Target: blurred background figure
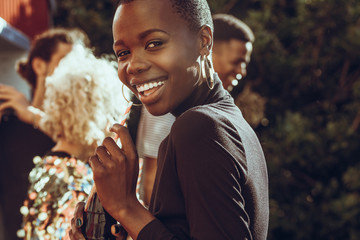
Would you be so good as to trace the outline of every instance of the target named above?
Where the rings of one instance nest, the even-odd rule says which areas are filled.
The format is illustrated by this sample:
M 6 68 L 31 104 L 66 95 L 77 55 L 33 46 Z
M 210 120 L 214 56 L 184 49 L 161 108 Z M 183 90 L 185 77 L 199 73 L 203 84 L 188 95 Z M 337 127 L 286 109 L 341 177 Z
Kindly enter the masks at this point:
M 255 37 L 249 26 L 239 19 L 229 14 L 213 14 L 214 30 L 214 35 L 213 60 L 214 68 L 222 81 L 224 88 L 231 92 L 247 74 L 247 67 L 250 62 Z M 252 127 L 257 127 L 262 119 L 264 118 L 265 106 L 266 100 L 251 89 L 251 83 L 247 82 L 242 91 L 235 99 L 235 103 L 241 110 L 245 119 L 247 120 Z
M 236 82 L 247 76 L 247 66 L 250 61 L 253 48 L 253 43 L 255 39 L 253 32 L 245 23 L 231 15 L 225 14 L 213 14 L 214 29 L 214 33 L 213 62 L 215 70 L 218 74 L 223 83 L 224 88 L 230 91 L 238 84 Z
M 84 201 L 90 192 L 93 182 L 91 169 L 88 163 L 88 158 L 101 143 L 106 136 L 110 136 L 110 132 L 107 130 L 110 124 L 121 120 L 128 105 L 118 90 L 122 85 L 118 78 L 115 65 L 108 60 L 96 58 L 89 49 L 85 48 L 81 45 L 75 44 L 71 53 L 67 54 L 60 62 L 53 75 L 46 78 L 45 93 L 42 116 L 39 122 L 40 128 L 51 136 L 56 144 L 44 157 L 36 156 L 33 160 L 35 166 L 31 171 L 29 177 L 31 185 L 28 191 L 28 195 L 21 209 L 24 219 L 24 229 L 17 232 L 18 236 L 27 239 L 67 239 L 67 233 L 75 206 L 78 201 Z M 21 146 L 17 147 L 21 150 Z
M 31 160 L 36 154 L 41 156 L 51 149 L 54 144 L 51 138 L 38 129 L 38 122 L 41 117 L 40 112 L 42 105 L 45 89 L 45 78 L 53 73 L 57 65 L 62 58 L 71 51 L 73 44 L 77 42 L 90 43 L 87 37 L 80 29 L 70 29 L 56 28 L 47 31 L 35 37 L 32 43 L 30 51 L 27 58 L 20 60 L 17 65 L 17 70 L 20 76 L 24 78 L 31 88 L 31 100 L 29 101 L 22 92 L 11 86 L 0 84 L 0 112 L 1 116 L 0 131 L 0 162 L 2 166 L 0 169 L 0 197 L 1 209 L 4 227 L 3 235 L 5 239 L 16 239 L 16 231 L 21 223 L 21 216 L 19 209 L 25 196 L 28 185 L 28 175 L 33 165 Z

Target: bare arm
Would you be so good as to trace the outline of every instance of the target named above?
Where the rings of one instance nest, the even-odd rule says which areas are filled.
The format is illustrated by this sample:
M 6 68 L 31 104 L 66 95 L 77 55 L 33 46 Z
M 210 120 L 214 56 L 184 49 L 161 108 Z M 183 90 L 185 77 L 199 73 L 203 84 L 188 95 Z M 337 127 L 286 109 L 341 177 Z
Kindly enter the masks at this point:
M 10 108 L 14 110 L 17 117 L 22 121 L 26 123 L 31 124 L 36 128 L 38 128 L 39 121 L 43 117 L 44 113 L 40 109 L 33 107 L 23 94 L 13 87 L 12 86 L 4 85 L 0 84 L 0 117 L 5 110 Z

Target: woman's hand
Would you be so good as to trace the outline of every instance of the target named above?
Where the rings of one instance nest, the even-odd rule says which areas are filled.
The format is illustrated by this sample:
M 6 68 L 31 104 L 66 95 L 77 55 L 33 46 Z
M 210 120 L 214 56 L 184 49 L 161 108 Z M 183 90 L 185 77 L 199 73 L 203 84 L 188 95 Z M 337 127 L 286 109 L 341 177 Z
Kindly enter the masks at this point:
M 132 238 L 136 239 L 142 228 L 156 218 L 141 205 L 136 196 L 136 187 L 139 170 L 138 155 L 127 128 L 119 124 L 114 124 L 110 130 L 118 135 L 121 140 L 121 149 L 113 139 L 109 137 L 104 139 L 103 144 L 96 149 L 95 154 L 90 159 L 90 163 L 93 170 L 93 174 L 98 196 L 103 206 L 109 214 L 117 220 L 125 229 Z
M 14 87 L 6 85 L 0 84 L 0 100 L 3 101 L 0 105 L 0 113 L 9 108 L 13 109 L 20 120 L 27 123 L 32 123 L 33 118 L 32 120 L 33 114 L 26 108 L 31 105 L 30 104 L 29 102 L 24 95 L 24 94 L 15 89 Z
M 71 229 L 69 232 L 69 236 L 71 240 L 85 240 L 85 238 L 82 233 L 81 230 L 81 228 L 83 224 L 83 216 L 85 203 L 83 202 L 79 202 L 76 206 L 74 214 L 74 216 L 71 221 Z
M 127 129 L 119 124 L 114 124 L 109 131 L 116 133 L 121 140 L 122 148 L 120 148 L 112 138 L 108 137 L 104 139 L 103 144 L 96 149 L 95 154 L 90 159 L 90 163 L 92 167 L 94 179 L 98 195 L 103 206 L 107 211 L 111 215 L 117 220 L 121 222 L 122 217 L 121 213 L 133 207 L 138 201 L 136 197 L 136 186 L 139 168 L 137 152 Z
M 74 216 L 71 221 L 71 228 L 68 234 L 69 234 L 69 238 L 72 240 L 85 240 L 85 238 L 83 234 L 82 233 L 83 223 L 84 225 L 83 216 L 85 207 L 85 203 L 83 202 L 78 202 L 76 206 L 74 214 Z M 122 240 L 126 239 L 127 234 L 120 224 L 113 224 L 111 228 L 111 233 L 115 236 L 117 240 Z

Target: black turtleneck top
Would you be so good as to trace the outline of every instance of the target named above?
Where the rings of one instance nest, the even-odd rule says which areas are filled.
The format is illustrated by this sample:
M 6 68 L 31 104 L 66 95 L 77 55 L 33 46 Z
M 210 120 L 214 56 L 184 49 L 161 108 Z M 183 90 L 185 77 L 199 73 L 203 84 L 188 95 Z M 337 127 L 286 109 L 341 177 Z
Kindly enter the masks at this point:
M 159 240 L 166 239 L 197 239 L 201 240 L 248 239 L 261 240 L 266 239 L 269 219 L 268 182 L 266 163 L 263 152 L 257 137 L 242 115 L 229 93 L 223 88 L 220 80 L 216 77 L 214 90 L 195 90 L 191 96 L 177 109 L 172 113 L 177 117 L 168 136 L 160 145 L 158 159 L 158 167 L 149 210 L 156 218 L 142 229 L 138 236 L 138 240 L 153 239 Z

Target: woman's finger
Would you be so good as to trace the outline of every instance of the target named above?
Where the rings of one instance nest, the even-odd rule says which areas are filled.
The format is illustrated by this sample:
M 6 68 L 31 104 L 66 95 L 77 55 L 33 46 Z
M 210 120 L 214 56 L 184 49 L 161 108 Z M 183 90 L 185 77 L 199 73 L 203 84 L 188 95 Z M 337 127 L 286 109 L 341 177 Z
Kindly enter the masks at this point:
M 136 149 L 129 132 L 127 128 L 119 124 L 114 124 L 109 130 L 117 134 L 121 141 L 122 145 L 122 150 L 124 153 L 126 157 L 126 163 L 130 171 L 128 176 L 135 184 L 135 185 L 131 187 L 136 187 L 137 177 L 138 179 L 139 166 L 138 157 Z
M 114 124 L 110 129 L 110 131 L 116 133 L 120 139 L 122 145 L 122 149 L 125 153 L 125 155 L 129 158 L 137 158 L 137 154 L 135 146 L 129 132 L 127 128 L 119 124 Z
M 12 95 L 6 92 L 0 92 L 0 100 L 5 101 L 7 101 L 11 99 L 12 97 Z
M 111 156 L 114 155 L 114 151 L 119 150 L 117 146 L 117 149 L 113 149 L 111 148 L 116 148 L 116 145 L 110 148 L 108 143 L 106 147 L 104 144 L 101 146 L 99 146 L 97 147 L 95 152 L 102 164 L 103 164 L 106 166 L 108 166 L 112 161 Z
M 81 202 L 77 203 L 74 214 L 75 222 L 75 224 L 77 228 L 81 228 L 83 224 L 83 218 L 85 202 Z
M 8 108 L 12 108 L 12 105 L 10 101 L 5 101 L 7 102 L 0 103 L 0 112 Z
M 73 240 L 85 240 L 85 237 L 82 235 L 81 230 L 73 226 L 75 226 L 75 218 L 72 218 L 71 222 L 71 226 L 72 226 L 68 233 L 70 239 Z
M 69 231 L 69 235 L 70 239 L 75 240 L 75 239 L 77 240 L 82 239 L 80 240 L 85 240 L 85 239 L 81 231 L 81 227 L 82 227 L 84 223 L 83 220 L 84 208 L 85 204 L 84 202 L 81 202 L 77 203 L 74 214 L 74 216 L 71 221 L 71 230 Z
M 112 235 L 116 237 L 116 239 L 122 240 L 126 239 L 127 235 L 127 233 L 125 229 L 120 225 L 122 224 L 113 224 L 111 227 L 111 231 Z
M 113 155 L 124 154 L 123 149 L 122 149 L 116 144 L 116 140 L 110 137 L 106 137 L 103 141 L 103 145 L 110 154 L 111 155 Z
M 93 171 L 93 175 L 95 180 L 96 176 L 103 175 L 104 173 L 104 166 L 103 166 L 101 161 L 99 159 L 97 155 L 94 155 L 89 158 L 89 163 Z
M 7 99 L 14 98 L 12 97 L 24 96 L 24 94 L 18 91 L 18 90 L 11 86 L 3 85 L 0 87 L 0 95 L 2 99 L 3 97 Z

